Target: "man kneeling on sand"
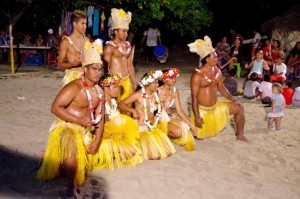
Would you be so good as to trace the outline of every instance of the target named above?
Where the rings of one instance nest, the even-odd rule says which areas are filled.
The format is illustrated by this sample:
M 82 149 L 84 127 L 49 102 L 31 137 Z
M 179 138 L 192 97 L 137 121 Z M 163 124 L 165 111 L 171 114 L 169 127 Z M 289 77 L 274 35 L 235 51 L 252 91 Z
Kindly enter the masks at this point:
M 192 75 L 190 83 L 191 89 L 192 104 L 191 115 L 191 122 L 197 127 L 198 131 L 197 138 L 203 139 L 217 135 L 222 130 L 233 115 L 237 128 L 236 132 L 237 140 L 244 141 L 248 141 L 243 132 L 245 120 L 244 112 L 242 104 L 234 99 L 232 95 L 228 92 L 223 83 L 222 73 L 217 66 L 218 58 L 214 48 L 212 47 L 212 43 L 209 37 L 205 35 L 204 40 L 198 39 L 194 43 L 188 44 L 191 52 L 195 52 L 200 56 L 202 65 L 201 67 L 195 69 L 195 71 Z M 218 90 L 226 99 L 218 99 L 217 94 Z
M 84 73 L 80 79 L 72 81 L 62 88 L 56 97 L 52 105 L 51 110 L 57 117 L 51 127 L 48 141 L 48 145 L 44 154 L 42 164 L 37 173 L 37 178 L 41 180 L 51 180 L 60 176 L 61 172 L 65 173 L 67 180 L 67 196 L 76 198 L 79 193 L 79 189 L 75 187 L 81 185 L 99 161 L 100 154 L 98 150 L 101 142 L 104 123 L 104 98 L 102 89 L 98 85 L 99 80 L 102 73 L 102 63 L 100 55 L 102 52 L 102 41 L 98 39 L 93 44 L 86 42 L 84 46 L 82 66 L 84 67 Z

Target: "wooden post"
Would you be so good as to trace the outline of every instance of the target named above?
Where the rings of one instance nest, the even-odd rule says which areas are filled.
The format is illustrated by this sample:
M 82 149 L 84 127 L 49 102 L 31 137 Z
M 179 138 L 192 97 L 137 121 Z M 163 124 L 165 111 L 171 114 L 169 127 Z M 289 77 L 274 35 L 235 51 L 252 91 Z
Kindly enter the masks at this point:
M 10 50 L 11 66 L 11 72 L 13 76 L 15 72 L 14 65 L 14 58 L 13 45 L 13 41 L 12 30 L 12 26 L 10 23 L 9 28 L 10 44 Z

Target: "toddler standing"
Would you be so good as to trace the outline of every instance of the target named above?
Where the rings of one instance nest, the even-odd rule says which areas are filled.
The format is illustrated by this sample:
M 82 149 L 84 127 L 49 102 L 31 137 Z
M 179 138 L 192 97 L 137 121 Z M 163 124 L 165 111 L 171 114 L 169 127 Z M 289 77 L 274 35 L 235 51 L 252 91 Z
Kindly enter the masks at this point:
M 278 83 L 274 83 L 272 87 L 272 94 L 273 92 L 272 101 L 272 105 L 271 111 L 267 114 L 268 120 L 268 127 L 269 129 L 273 128 L 273 121 L 275 121 L 276 130 L 278 131 L 281 130 L 281 126 L 280 128 L 281 123 L 281 119 L 284 115 L 285 101 L 285 99 L 282 94 L 283 89 L 281 84 Z

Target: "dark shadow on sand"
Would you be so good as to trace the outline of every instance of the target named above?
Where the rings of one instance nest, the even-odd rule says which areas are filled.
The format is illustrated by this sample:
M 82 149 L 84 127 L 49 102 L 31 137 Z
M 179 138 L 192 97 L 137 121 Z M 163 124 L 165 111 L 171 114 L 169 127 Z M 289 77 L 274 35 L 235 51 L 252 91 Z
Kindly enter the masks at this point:
M 38 161 L 37 157 L 32 157 L 24 155 L 17 151 L 10 150 L 3 146 L 0 146 L 0 198 L 4 197 L 11 198 L 65 198 L 65 178 L 63 177 L 53 180 L 45 182 L 41 182 L 35 178 L 38 167 Z M 84 183 L 80 188 L 79 186 L 80 194 L 80 198 L 108 198 L 107 195 L 108 188 L 107 181 L 103 178 L 96 177 L 90 176 Z

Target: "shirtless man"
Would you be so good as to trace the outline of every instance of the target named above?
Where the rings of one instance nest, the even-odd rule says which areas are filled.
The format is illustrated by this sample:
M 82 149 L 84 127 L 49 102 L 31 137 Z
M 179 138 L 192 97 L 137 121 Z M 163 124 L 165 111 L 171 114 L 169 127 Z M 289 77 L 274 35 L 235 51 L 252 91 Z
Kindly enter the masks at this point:
M 111 13 L 113 24 L 113 28 L 114 36 L 112 40 L 107 42 L 104 51 L 104 60 L 106 61 L 108 68 L 108 73 L 115 74 L 119 73 L 121 75 L 122 79 L 119 84 L 119 91 L 117 99 L 118 104 L 122 100 L 128 97 L 136 89 L 135 74 L 133 63 L 133 59 L 134 53 L 130 44 L 126 39 L 128 35 L 129 25 L 131 18 L 131 12 L 125 13 L 125 10 L 113 8 L 111 11 Z
M 79 191 L 77 187 L 81 185 L 84 181 L 86 176 L 89 175 L 95 165 L 98 161 L 99 154 L 98 150 L 101 142 L 104 123 L 104 97 L 102 89 L 97 85 L 102 74 L 102 62 L 100 57 L 100 53 L 95 50 L 100 43 L 99 41 L 94 48 L 83 49 L 83 60 L 82 64 L 84 69 L 84 73 L 81 78 L 73 81 L 64 86 L 55 98 L 50 111 L 58 117 L 51 127 L 48 141 L 48 145 L 45 152 L 41 155 L 43 158 L 42 164 L 37 173 L 37 178 L 44 181 L 53 179 L 59 177 L 62 171 L 63 171 L 67 179 L 67 197 L 77 198 Z M 102 50 L 102 41 L 101 48 Z
M 82 63 L 82 53 L 84 42 L 87 40 L 85 36 L 85 32 L 87 27 L 87 18 L 85 14 L 81 11 L 74 11 L 71 17 L 71 21 L 73 29 L 72 33 L 68 36 L 63 36 L 62 40 L 60 44 L 57 68 L 65 70 L 65 76 L 63 80 L 63 85 L 65 85 L 71 81 L 80 78 L 83 72 L 83 68 L 81 67 Z
M 209 37 L 205 35 L 204 40 L 198 39 L 194 43 L 188 44 L 191 52 L 196 52 L 202 59 L 202 66 L 193 73 L 190 81 L 192 102 L 191 117 L 191 121 L 198 129 L 198 133 L 197 138 L 201 139 L 216 136 L 224 128 L 233 114 L 237 129 L 236 132 L 237 140 L 244 141 L 248 141 L 243 132 L 245 120 L 244 112 L 242 104 L 234 99 L 230 93 L 228 92 L 223 83 L 222 73 L 216 66 L 218 62 L 218 58 L 214 48 L 212 47 L 212 43 Z M 218 91 L 227 99 L 218 99 L 217 92 Z

